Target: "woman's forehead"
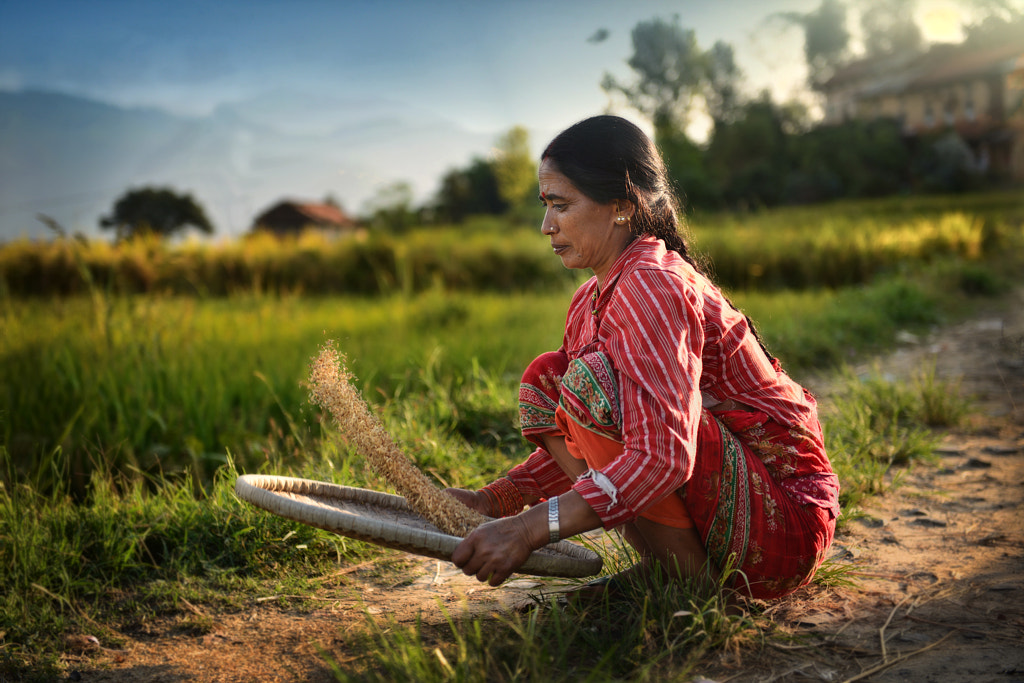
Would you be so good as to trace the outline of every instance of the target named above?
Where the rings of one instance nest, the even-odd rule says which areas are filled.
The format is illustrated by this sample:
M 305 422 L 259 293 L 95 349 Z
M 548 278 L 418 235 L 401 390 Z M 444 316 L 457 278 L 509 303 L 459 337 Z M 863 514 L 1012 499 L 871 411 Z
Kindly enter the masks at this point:
M 539 173 L 539 181 L 540 197 L 542 200 L 553 199 L 563 199 L 573 195 L 579 194 L 579 192 L 568 178 L 557 173 Z
M 571 181 L 558 170 L 557 166 L 552 163 L 548 160 L 544 160 L 538 169 L 538 179 L 541 185 L 549 185 L 553 186 L 560 185 L 567 185 L 572 186 Z

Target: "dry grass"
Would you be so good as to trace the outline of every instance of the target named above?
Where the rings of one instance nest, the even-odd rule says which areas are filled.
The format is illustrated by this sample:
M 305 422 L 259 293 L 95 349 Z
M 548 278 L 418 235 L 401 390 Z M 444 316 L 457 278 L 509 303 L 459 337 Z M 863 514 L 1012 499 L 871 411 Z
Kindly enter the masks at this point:
M 411 508 L 444 532 L 462 538 L 487 519 L 483 516 L 444 493 L 415 466 L 393 441 L 381 421 L 373 414 L 352 383 L 353 376 L 345 366 L 343 357 L 329 340 L 312 361 L 310 368 L 310 394 L 313 402 L 330 413 L 341 432 L 367 460 L 374 471 L 393 485 L 399 494 L 405 497 Z

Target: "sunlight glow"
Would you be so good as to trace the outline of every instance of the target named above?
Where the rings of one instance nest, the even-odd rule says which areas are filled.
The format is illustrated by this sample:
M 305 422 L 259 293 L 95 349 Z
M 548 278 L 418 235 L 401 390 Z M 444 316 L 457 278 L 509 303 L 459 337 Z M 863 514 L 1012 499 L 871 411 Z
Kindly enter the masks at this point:
M 964 39 L 961 27 L 962 17 L 956 6 L 951 2 L 944 0 L 935 0 L 919 3 L 916 19 L 927 42 L 958 42 Z

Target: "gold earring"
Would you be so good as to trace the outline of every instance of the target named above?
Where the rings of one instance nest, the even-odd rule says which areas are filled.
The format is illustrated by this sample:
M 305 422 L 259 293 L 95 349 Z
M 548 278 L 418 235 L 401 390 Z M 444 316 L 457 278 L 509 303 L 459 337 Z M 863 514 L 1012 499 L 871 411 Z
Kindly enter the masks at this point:
M 616 221 L 616 223 L 621 224 L 625 223 L 627 219 L 623 216 L 619 215 L 621 216 L 617 216 Z

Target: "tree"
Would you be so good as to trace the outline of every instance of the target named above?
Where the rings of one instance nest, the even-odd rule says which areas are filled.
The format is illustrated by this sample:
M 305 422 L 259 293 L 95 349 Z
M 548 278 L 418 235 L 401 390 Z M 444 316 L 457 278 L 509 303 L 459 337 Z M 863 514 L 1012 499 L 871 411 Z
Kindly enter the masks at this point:
M 840 0 L 822 0 L 821 5 L 815 10 L 807 13 L 789 12 L 777 13 L 772 17 L 801 28 L 804 33 L 804 51 L 808 72 L 808 84 L 813 89 L 818 89 L 830 78 L 837 68 L 848 59 L 850 35 L 846 27 L 846 8 Z
M 632 31 L 633 54 L 626 63 L 636 72 L 634 82 L 626 85 L 607 73 L 601 85 L 608 92 L 620 92 L 626 97 L 630 105 L 651 119 L 656 143 L 661 150 L 673 182 L 690 205 L 715 206 L 719 200 L 718 191 L 709 177 L 704 151 L 687 136 L 687 129 L 697 111 L 703 111 L 712 119 L 715 129 L 734 121 L 743 109 L 743 99 L 740 88 L 742 73 L 736 63 L 732 46 L 719 40 L 707 51 L 702 50 L 692 29 L 682 28 L 677 15 L 670 23 L 658 18 L 637 24 Z
M 736 104 L 740 74 L 733 59 L 731 46 L 720 42 L 707 52 L 701 51 L 694 30 L 681 27 L 677 16 L 670 23 L 658 18 L 637 24 L 632 31 L 633 54 L 627 62 L 637 75 L 633 84 L 623 84 L 607 73 L 601 87 L 608 92 L 621 92 L 632 106 L 650 118 L 657 128 L 671 127 L 685 130 L 699 106 L 706 106 L 710 115 L 726 115 Z
M 704 150 L 681 131 L 664 127 L 655 131 L 655 142 L 661 153 L 673 186 L 680 196 L 685 210 L 690 210 L 695 207 L 708 208 L 717 208 L 720 203 L 720 196 L 707 170 Z
M 718 41 L 705 53 L 706 67 L 706 81 L 703 93 L 707 112 L 715 123 L 731 121 L 737 114 L 741 106 L 741 95 L 739 91 L 741 72 L 736 64 L 732 46 L 722 41 Z
M 215 230 L 204 210 L 190 194 L 179 194 L 168 188 L 145 187 L 141 189 L 129 190 L 116 201 L 110 215 L 100 219 L 101 228 L 114 229 L 118 240 L 127 239 L 146 233 L 167 237 L 190 227 L 211 235 Z
M 521 208 L 536 197 L 537 187 L 537 167 L 530 153 L 528 131 L 520 126 L 516 126 L 498 139 L 496 147 L 496 155 L 493 162 L 493 169 L 499 197 L 514 210 Z
M 1024 45 L 1024 3 L 1018 0 L 958 0 L 964 11 L 963 16 L 968 18 L 963 25 L 966 43 L 977 45 L 1003 44 L 1013 42 Z
M 800 203 L 833 199 L 841 197 L 867 197 L 888 195 L 909 190 L 910 149 L 897 120 L 884 118 L 872 121 L 849 121 L 834 125 L 823 125 L 791 138 L 790 145 L 793 167 L 787 182 L 785 201 Z
M 764 92 L 759 99 L 747 103 L 733 122 L 716 125 L 706 153 L 706 165 L 711 178 L 726 203 L 732 206 L 772 206 L 781 201 L 785 179 L 789 169 L 788 144 L 784 121 L 785 111 L 776 106 L 768 93 Z
M 380 188 L 372 198 L 366 202 L 365 212 L 369 215 L 366 220 L 372 228 L 387 230 L 398 233 L 408 230 L 416 220 L 416 215 L 413 209 L 413 192 L 412 187 L 408 182 L 398 181 Z
M 474 158 L 469 167 L 465 169 L 453 169 L 447 172 L 442 179 L 440 188 L 435 198 L 434 211 L 438 220 L 460 223 L 469 216 L 477 214 L 499 215 L 506 212 L 510 207 L 501 197 L 493 164 L 481 158 Z
M 915 22 L 913 14 L 917 3 L 904 0 L 867 0 L 867 4 L 861 12 L 860 23 L 864 39 L 865 55 L 871 57 L 920 52 L 923 48 L 924 40 L 922 32 Z

